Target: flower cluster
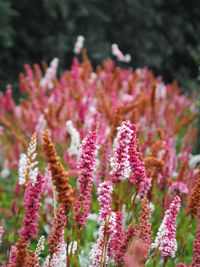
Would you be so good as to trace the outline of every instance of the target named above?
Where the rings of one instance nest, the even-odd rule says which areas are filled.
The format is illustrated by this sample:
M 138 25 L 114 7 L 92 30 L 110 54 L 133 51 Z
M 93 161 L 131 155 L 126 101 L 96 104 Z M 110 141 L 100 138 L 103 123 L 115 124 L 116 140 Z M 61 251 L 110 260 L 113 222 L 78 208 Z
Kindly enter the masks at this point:
M 131 125 L 133 132 L 132 138 L 130 146 L 130 152 L 129 150 L 130 156 L 130 165 L 133 172 L 133 173 L 130 178 L 130 181 L 133 183 L 138 184 L 138 193 L 140 197 L 143 197 L 147 195 L 147 193 L 151 186 L 151 179 L 147 177 L 147 175 L 144 162 L 141 158 L 141 155 L 139 151 L 138 153 L 138 140 L 136 134 L 136 127 L 135 125 Z
M 80 143 L 80 135 L 78 131 L 74 128 L 72 121 L 71 122 L 70 120 L 66 122 L 66 125 L 68 133 L 71 135 L 71 143 L 69 149 L 68 148 L 69 155 L 77 155 L 78 153 L 78 151 Z
M 190 196 L 189 205 L 189 212 L 194 216 L 198 216 L 199 211 L 200 207 L 200 171 L 198 174 L 196 183 L 194 187 Z
M 192 265 L 190 266 L 195 267 L 199 267 L 200 265 L 200 229 L 198 229 L 196 234 L 196 238 L 195 238 L 193 247 L 194 249 L 193 254 Z
M 121 247 L 123 243 L 124 232 L 123 223 L 124 216 L 123 216 L 122 212 L 118 211 L 116 211 L 115 214 L 115 225 L 114 232 L 108 243 L 108 254 L 110 258 L 114 258 L 115 261 L 118 262 L 119 258 L 118 259 L 119 253 L 120 251 L 121 253 Z
M 106 221 L 102 221 L 99 228 L 98 234 L 98 238 L 96 242 L 93 246 L 91 251 L 90 256 L 92 262 L 91 266 L 93 267 L 106 266 L 107 263 L 109 258 L 108 253 L 108 249 L 107 244 L 111 241 L 113 237 L 116 232 L 116 215 L 113 211 Z
M 79 37 L 78 35 L 76 42 L 74 46 L 74 53 L 76 54 L 80 54 L 81 50 L 82 50 L 85 38 L 84 37 L 80 35 Z
M 148 200 L 145 198 L 143 198 L 142 201 L 142 209 L 139 216 L 139 239 L 143 241 L 146 246 L 146 254 L 144 257 L 145 260 L 149 258 L 150 251 L 150 247 L 152 242 L 152 233 L 150 220 L 151 218 L 151 209 L 150 209 Z
M 67 174 L 64 169 L 63 165 L 59 162 L 56 150 L 54 145 L 49 135 L 48 131 L 43 132 L 43 150 L 45 151 L 50 170 L 51 170 L 53 182 L 54 185 L 58 194 L 57 196 L 58 202 L 62 203 L 65 207 L 66 211 L 69 211 L 72 205 L 73 199 L 73 190 L 71 186 L 68 182 L 68 179 Z
M 91 131 L 86 137 L 83 141 L 80 147 L 80 153 L 79 158 L 80 156 L 79 167 L 80 172 L 79 181 L 80 188 L 79 191 L 79 195 L 76 204 L 75 209 L 75 213 L 74 218 L 79 225 L 84 226 L 86 222 L 86 218 L 88 217 L 90 208 L 90 201 L 92 185 L 92 181 L 94 177 L 95 168 L 97 152 L 97 135 L 95 131 Z
M 112 44 L 112 55 L 116 56 L 117 59 L 122 62 L 129 63 L 131 60 L 131 55 L 129 54 L 124 55 L 120 50 L 117 44 Z
M 98 188 L 98 199 L 100 207 L 99 217 L 99 221 L 106 221 L 107 217 L 110 215 L 111 211 L 111 205 L 112 197 L 113 187 L 111 182 L 109 181 L 104 181 L 106 182 L 101 183 Z
M 172 184 L 169 188 L 169 193 L 173 193 L 176 192 L 180 194 L 184 194 L 187 195 L 189 191 L 187 185 L 182 182 L 176 182 Z
M 132 139 L 133 132 L 131 123 L 128 121 L 124 121 L 121 126 L 117 128 L 117 135 L 114 141 L 114 153 L 113 158 L 112 156 L 110 160 L 111 166 L 111 170 L 110 174 L 113 175 L 115 180 L 118 181 L 122 181 L 128 178 L 131 172 L 130 157 L 130 147 Z
M 37 137 L 36 133 L 35 132 L 31 138 L 31 142 L 30 142 L 28 147 L 27 154 L 21 154 L 19 162 L 19 167 L 18 171 L 19 175 L 19 183 L 20 185 L 24 184 L 28 182 L 28 179 L 30 179 L 33 185 L 36 183 L 37 179 L 38 169 L 37 165 L 38 163 L 35 159 L 37 155 L 36 153 Z
M 156 248 L 158 247 L 163 257 L 175 257 L 176 249 L 177 251 L 176 231 L 176 218 L 178 214 L 180 208 L 180 204 L 181 202 L 180 197 L 176 196 L 172 202 L 169 208 L 165 213 L 165 215 L 161 225 L 159 229 L 155 240 L 153 244 L 152 243 L 152 248 Z
M 48 86 L 49 89 L 52 89 L 53 84 L 52 83 L 52 79 L 55 78 L 56 73 L 57 71 L 59 60 L 58 58 L 54 58 L 50 64 L 50 66 L 46 71 L 45 76 L 41 79 L 40 84 L 43 88 L 44 87 Z
M 59 205 L 56 211 L 56 215 L 54 219 L 53 225 L 53 229 L 52 230 L 48 241 L 48 245 L 49 253 L 52 255 L 60 250 L 60 243 L 61 245 L 64 241 L 64 231 L 65 227 L 67 224 L 67 217 L 65 213 L 65 209 L 64 206 L 60 205 Z
M 39 199 L 40 199 L 42 191 L 43 180 L 43 176 L 39 173 L 38 173 L 37 177 L 37 181 L 34 186 L 30 181 L 28 185 L 27 185 L 24 197 L 24 201 L 26 209 L 25 216 L 25 218 L 23 222 L 24 226 L 23 227 L 20 231 L 20 237 L 23 237 L 24 241 L 27 243 L 31 240 L 29 239 L 36 237 L 36 236 L 38 232 L 38 225 L 37 221 L 39 217 L 38 213 L 40 205 Z
M 37 244 L 36 251 L 35 249 L 35 254 L 36 258 L 41 259 L 39 257 L 41 253 L 44 249 L 44 247 L 45 237 L 43 236 L 41 236 Z
M 199 169 L 198 168 L 199 156 L 190 156 L 196 135 L 195 123 L 196 111 L 194 96 L 189 98 L 181 94 L 177 83 L 165 85 L 161 78 L 155 77 L 151 71 L 146 68 L 134 70 L 121 68 L 115 65 L 119 62 L 128 61 L 128 57 L 121 52 L 117 45 L 113 45 L 113 55 L 117 58 L 117 63 L 109 59 L 94 70 L 85 50 L 82 51 L 84 38 L 79 36 L 73 51 L 78 55 L 73 60 L 71 70 L 65 71 L 57 78 L 58 59 L 54 58 L 49 67 L 44 63 L 40 67 L 37 63 L 32 67 L 25 65 L 25 74 L 21 74 L 19 87 L 24 96 L 17 105 L 13 99 L 11 86 L 7 86 L 5 94 L 0 92 L 0 151 L 1 201 L 1 212 L 0 243 L 1 267 L 16 267 L 114 266 L 139 267 L 156 265 L 171 266 L 195 266 L 199 266 L 199 227 L 197 227 L 196 238 L 194 233 L 195 225 L 199 225 L 200 199 Z M 182 205 L 176 242 L 176 220 L 180 207 L 180 197 Z M 15 185 L 15 178 L 18 161 L 19 163 L 19 183 Z M 152 246 L 153 230 L 159 228 L 158 233 Z M 29 143 L 28 137 L 34 132 L 38 133 L 33 135 Z M 42 237 L 36 241 L 38 231 Z M 40 161 L 36 161 L 36 144 L 38 157 Z M 10 236 L 6 242 L 7 232 Z M 157 249 L 150 251 L 151 246 Z M 164 218 L 161 224 L 161 220 L 164 213 Z M 191 244 L 193 238 L 193 251 Z

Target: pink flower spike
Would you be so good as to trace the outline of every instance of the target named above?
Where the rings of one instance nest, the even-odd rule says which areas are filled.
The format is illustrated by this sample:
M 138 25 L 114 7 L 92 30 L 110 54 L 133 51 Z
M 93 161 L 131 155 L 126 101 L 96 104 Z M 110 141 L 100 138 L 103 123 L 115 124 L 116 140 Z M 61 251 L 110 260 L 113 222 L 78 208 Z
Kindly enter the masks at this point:
M 179 196 L 175 196 L 175 197 L 171 204 L 169 208 L 165 213 L 165 215 L 162 223 L 159 229 L 155 240 L 153 244 L 152 243 L 152 248 L 158 248 L 161 252 L 162 257 L 166 258 L 167 257 L 175 257 L 175 254 L 177 250 L 176 231 L 176 227 L 177 227 L 176 223 L 176 219 L 180 209 L 181 204 L 181 200 Z
M 122 181 L 128 178 L 131 172 L 130 157 L 130 147 L 132 139 L 132 137 L 134 133 L 133 129 L 133 125 L 128 121 L 124 121 L 121 126 L 117 128 L 117 135 L 114 141 L 114 153 L 113 158 L 112 156 L 110 160 L 111 166 L 111 170 L 110 175 L 113 175 L 115 181 Z
M 10 250 L 9 257 L 8 262 L 7 260 L 6 266 L 15 266 L 17 257 L 17 247 L 14 245 L 12 245 Z
M 193 244 L 193 254 L 192 263 L 191 267 L 200 267 L 200 226 L 197 230 L 196 236 Z
M 118 257 L 122 251 L 121 252 L 121 248 L 123 244 L 123 239 L 125 235 L 125 233 L 123 227 L 123 219 L 124 217 L 122 213 L 123 212 L 117 211 L 115 213 L 116 218 L 115 219 L 116 223 L 115 227 L 115 231 L 113 235 L 108 244 L 108 253 L 109 257 L 113 257 L 115 259 L 116 263 L 119 259 Z
M 187 195 L 189 191 L 188 192 L 188 188 L 186 184 L 182 182 L 176 182 L 172 184 L 169 188 L 169 194 L 174 193 L 172 192 L 176 192 L 182 195 L 183 194 Z
M 79 225 L 84 226 L 86 222 L 86 218 L 88 217 L 90 208 L 90 200 L 91 196 L 92 182 L 95 170 L 96 161 L 97 149 L 97 135 L 95 131 L 91 131 L 86 137 L 83 141 L 80 147 L 79 164 L 80 175 L 79 176 L 79 184 L 80 186 L 78 198 L 76 203 L 75 210 L 74 219 Z
M 129 150 L 130 156 L 130 163 L 133 174 L 130 177 L 130 182 L 137 185 L 138 187 L 138 193 L 140 197 L 144 197 L 146 196 L 149 189 L 150 189 L 151 183 L 151 179 L 147 177 L 147 175 L 145 167 L 145 163 L 142 161 L 140 153 L 138 151 L 138 140 L 136 134 L 136 127 L 133 123 L 132 127 L 133 131 L 133 134 L 130 146 L 130 152 Z
M 109 181 L 105 181 L 100 184 L 98 190 L 98 199 L 100 207 L 99 217 L 99 221 L 106 221 L 107 216 L 109 216 L 111 211 L 111 205 L 112 197 L 113 187 L 111 182 Z
M 104 240 L 108 240 L 108 244 L 112 239 L 114 235 L 116 232 L 116 213 L 114 212 L 113 211 L 109 217 L 108 217 L 106 222 L 102 220 L 99 229 L 99 236 L 96 243 L 94 244 L 90 253 L 90 258 L 92 262 L 91 267 L 97 267 L 101 266 L 101 261 L 103 260 L 106 265 L 102 265 L 103 266 L 107 266 L 107 263 L 109 259 L 108 252 L 108 248 L 105 243 Z
M 36 236 L 38 232 L 38 225 L 37 220 L 39 216 L 38 213 L 40 205 L 39 199 L 40 199 L 42 193 L 43 187 L 42 189 L 43 181 L 43 177 L 41 173 L 38 173 L 37 177 L 37 181 L 34 186 L 30 180 L 28 185 L 27 185 L 24 197 L 24 201 L 26 209 L 25 216 L 25 218 L 23 222 L 23 227 L 20 231 L 20 237 L 23 237 L 26 243 L 27 243 L 31 240 L 29 239 L 36 237 Z

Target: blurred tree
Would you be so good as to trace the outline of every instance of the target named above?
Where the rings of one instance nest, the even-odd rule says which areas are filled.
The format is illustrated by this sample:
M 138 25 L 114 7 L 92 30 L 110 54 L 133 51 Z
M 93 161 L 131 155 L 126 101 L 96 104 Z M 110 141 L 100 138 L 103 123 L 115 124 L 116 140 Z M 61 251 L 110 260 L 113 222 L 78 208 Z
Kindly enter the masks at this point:
M 81 34 L 85 36 L 86 40 L 85 45 L 94 64 L 96 64 L 106 57 L 110 56 L 110 44 L 117 43 L 121 50 L 132 55 L 132 63 L 133 67 L 139 67 L 148 66 L 156 72 L 154 73 L 163 75 L 166 81 L 170 81 L 176 79 L 186 88 L 194 88 L 195 84 L 194 81 L 197 75 L 197 64 L 200 63 L 200 30 L 199 24 L 200 14 L 200 1 L 190 0 L 126 0 L 122 1 L 118 0 L 113 1 L 101 0 L 36 0 L 32 1 L 20 0 L 0 0 L 0 10 L 1 14 L 0 23 L 0 46 L 1 50 L 0 59 L 0 88 L 3 89 L 6 83 L 16 81 L 18 73 L 22 70 L 24 62 L 32 64 L 44 60 L 50 61 L 55 56 L 59 57 L 61 61 L 61 69 L 70 65 L 73 54 L 73 47 L 76 37 Z
M 11 57 L 9 52 L 10 48 L 14 46 L 14 36 L 15 32 L 13 26 L 11 22 L 12 18 L 17 15 L 17 12 L 12 9 L 11 6 L 11 1 L 7 0 L 0 0 L 0 15 L 1 13 L 0 20 L 0 52 L 1 50 L 0 57 L 0 84 L 3 84 L 8 81 L 10 77 L 12 81 L 12 76 L 9 72 L 9 68 L 13 68 L 14 67 L 13 60 Z

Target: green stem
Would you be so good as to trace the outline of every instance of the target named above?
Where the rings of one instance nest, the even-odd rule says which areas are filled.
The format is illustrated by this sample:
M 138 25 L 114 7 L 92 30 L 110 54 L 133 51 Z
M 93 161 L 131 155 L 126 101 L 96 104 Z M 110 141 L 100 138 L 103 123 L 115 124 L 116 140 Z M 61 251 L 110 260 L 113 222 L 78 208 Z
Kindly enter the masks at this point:
M 21 202 L 20 204 L 17 215 L 14 225 L 13 232 L 13 238 L 14 238 L 16 233 L 18 221 L 19 221 L 19 218 L 23 205 Z M 20 202 L 23 200 L 25 192 L 26 187 L 24 186 Z
M 189 223 L 188 225 L 186 222 L 186 226 L 184 232 L 186 233 L 183 237 L 182 248 L 181 255 L 180 259 L 181 257 L 181 261 L 183 261 L 185 257 L 187 244 L 187 238 L 191 228 L 192 222 L 192 220 L 190 216 Z M 185 215 L 184 217 L 186 217 Z
M 137 194 L 136 192 L 133 198 L 132 205 L 132 225 L 136 224 L 135 223 L 135 219 L 134 215 L 135 211 L 135 200 L 137 196 Z
M 166 267 L 168 259 L 168 257 L 166 258 L 164 258 L 163 267 Z
M 156 267 L 157 261 L 158 251 L 159 253 L 158 247 L 155 251 L 154 259 L 153 262 L 153 266 L 151 267 Z
M 53 190 L 53 203 L 54 213 L 54 217 L 55 217 L 57 206 L 56 195 L 56 191 L 54 187 L 55 186 L 52 186 Z
M 110 217 L 108 217 L 108 218 L 105 225 L 104 233 L 103 248 L 102 254 L 101 256 L 100 267 L 103 267 L 107 265 L 105 265 L 106 263 L 106 251 L 108 240 L 106 233 L 107 233 L 107 229 L 109 224 L 109 221 Z

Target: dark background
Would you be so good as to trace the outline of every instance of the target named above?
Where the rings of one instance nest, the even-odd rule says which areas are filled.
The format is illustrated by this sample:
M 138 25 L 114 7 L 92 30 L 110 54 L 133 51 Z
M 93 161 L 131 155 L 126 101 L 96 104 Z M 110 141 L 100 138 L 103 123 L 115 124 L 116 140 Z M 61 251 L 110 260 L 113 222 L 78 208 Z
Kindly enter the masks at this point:
M 35 0 L 31 1 L 25 0 L 0 0 L 0 90 L 4 90 L 7 83 L 13 84 L 16 92 L 17 88 L 17 81 L 19 72 L 23 70 L 23 64 L 26 63 L 32 64 L 44 60 L 49 61 L 56 56 L 60 58 L 60 65 L 59 70 L 70 67 L 71 62 L 73 55 L 73 48 L 77 35 L 83 35 L 86 39 L 85 45 L 94 66 L 99 63 L 104 59 L 110 56 L 110 47 L 112 43 L 117 43 L 122 51 L 132 55 L 132 60 L 131 64 L 134 68 L 147 66 L 153 70 L 156 75 L 162 75 L 167 83 L 175 79 L 188 91 L 195 90 L 197 86 L 198 66 L 200 62 L 200 1 L 190 0 Z

